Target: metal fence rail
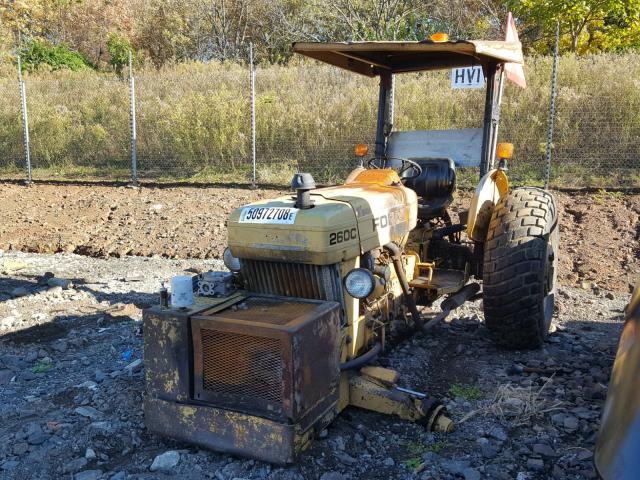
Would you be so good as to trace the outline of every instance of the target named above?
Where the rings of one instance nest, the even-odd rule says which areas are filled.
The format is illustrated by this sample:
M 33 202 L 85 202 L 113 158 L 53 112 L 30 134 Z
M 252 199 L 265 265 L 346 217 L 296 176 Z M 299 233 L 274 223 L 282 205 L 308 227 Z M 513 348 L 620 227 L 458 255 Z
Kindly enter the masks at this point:
M 0 179 L 86 179 L 132 181 L 176 181 L 287 185 L 294 171 L 309 171 L 319 183 L 340 182 L 358 162 L 353 153 L 354 144 L 374 141 L 376 82 L 328 67 L 306 66 L 254 68 L 252 60 L 248 66 L 193 64 L 162 73 L 143 71 L 136 75 L 131 61 L 127 77 L 102 74 L 18 77 L 18 85 L 10 79 L 0 79 Z M 563 57 L 558 61 L 556 99 L 551 103 L 553 58 L 527 58 L 531 87 L 524 91 L 508 85 L 503 103 L 500 138 L 516 145 L 516 155 L 508 167 L 512 182 L 544 185 L 548 174 L 551 187 L 636 188 L 640 186 L 640 89 L 633 77 L 640 72 L 640 56 L 628 54 L 624 56 Z M 447 72 L 398 76 L 395 127 L 408 130 L 477 127 L 481 125 L 482 91 L 451 91 Z M 472 186 L 478 177 L 474 170 L 461 173 L 462 186 Z M 627 69 L 627 76 L 619 75 L 622 63 Z

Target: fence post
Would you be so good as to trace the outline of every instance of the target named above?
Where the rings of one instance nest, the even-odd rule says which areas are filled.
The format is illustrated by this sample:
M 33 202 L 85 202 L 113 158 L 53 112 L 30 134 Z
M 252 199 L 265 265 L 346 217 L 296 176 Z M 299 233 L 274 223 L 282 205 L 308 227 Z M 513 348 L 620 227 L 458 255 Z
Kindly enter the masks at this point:
M 251 146 L 252 168 L 252 188 L 256 188 L 256 130 L 255 107 L 255 82 L 256 74 L 254 66 L 253 45 L 252 41 L 249 45 L 249 55 L 250 77 L 250 105 L 251 127 Z
M 26 93 L 26 87 L 22 76 L 21 63 L 21 58 L 19 54 L 17 57 L 18 69 L 18 77 L 20 93 L 23 134 L 23 138 L 25 158 L 27 178 L 25 183 L 29 185 L 32 181 L 32 170 L 30 152 L 30 141 L 29 134 L 28 117 Z
M 555 41 L 552 67 L 551 90 L 548 125 L 548 133 L 546 149 L 546 155 L 544 175 L 544 188 L 548 189 L 550 180 L 551 162 L 556 109 L 557 83 L 558 57 L 560 29 L 560 24 L 557 20 L 555 35 Z
M 135 79 L 133 75 L 132 52 L 129 51 L 128 61 L 129 75 L 130 99 L 130 117 L 131 139 L 131 184 L 136 187 L 138 183 L 137 162 L 137 144 L 136 121 L 136 111 L 135 88 Z

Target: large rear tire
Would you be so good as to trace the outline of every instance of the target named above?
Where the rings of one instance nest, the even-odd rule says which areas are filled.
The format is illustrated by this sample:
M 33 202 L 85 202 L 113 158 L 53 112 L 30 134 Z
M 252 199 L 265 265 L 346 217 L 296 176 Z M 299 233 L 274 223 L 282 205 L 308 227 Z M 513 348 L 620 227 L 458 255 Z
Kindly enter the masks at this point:
M 497 204 L 492 214 L 484 250 L 483 280 L 484 290 L 484 313 L 486 326 L 498 347 L 510 349 L 531 349 L 541 347 L 547 336 L 553 315 L 557 274 L 559 235 L 557 210 L 554 197 L 547 191 L 533 187 L 515 188 Z

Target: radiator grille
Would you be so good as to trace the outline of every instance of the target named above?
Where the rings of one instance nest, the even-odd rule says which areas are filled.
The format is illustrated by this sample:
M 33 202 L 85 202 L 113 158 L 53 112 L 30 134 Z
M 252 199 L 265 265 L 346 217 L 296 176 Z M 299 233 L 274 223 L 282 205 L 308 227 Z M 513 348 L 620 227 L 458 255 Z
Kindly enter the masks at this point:
M 281 404 L 283 395 L 283 362 L 280 341 L 276 339 L 229 333 L 208 329 L 201 329 L 202 341 L 203 389 L 210 392 L 226 395 L 249 397 L 244 399 L 260 400 Z
M 338 302 L 342 304 L 343 297 L 338 264 L 330 265 L 316 265 L 293 263 L 262 261 L 242 259 L 242 272 L 249 290 L 259 293 Z

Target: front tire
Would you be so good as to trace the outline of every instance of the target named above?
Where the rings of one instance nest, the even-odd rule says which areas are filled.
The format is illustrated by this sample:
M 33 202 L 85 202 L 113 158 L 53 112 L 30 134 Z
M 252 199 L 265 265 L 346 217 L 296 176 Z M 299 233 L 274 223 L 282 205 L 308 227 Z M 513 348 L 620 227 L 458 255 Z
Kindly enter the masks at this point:
M 558 217 L 555 199 L 548 191 L 533 187 L 520 187 L 512 190 L 497 204 L 492 214 L 484 250 L 483 278 L 485 323 L 495 343 L 500 347 L 510 349 L 531 349 L 541 347 L 547 336 L 553 313 L 556 287 L 559 237 Z

